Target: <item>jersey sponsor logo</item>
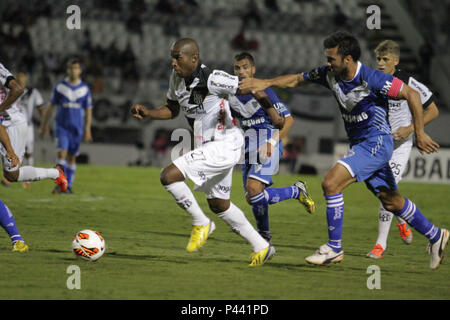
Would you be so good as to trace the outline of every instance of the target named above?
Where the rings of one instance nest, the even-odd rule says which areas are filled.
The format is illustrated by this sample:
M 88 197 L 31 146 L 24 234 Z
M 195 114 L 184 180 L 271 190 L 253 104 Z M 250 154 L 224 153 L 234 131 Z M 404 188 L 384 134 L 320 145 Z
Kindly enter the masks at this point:
M 234 90 L 235 88 L 235 86 L 234 85 L 230 85 L 222 83 L 216 82 L 213 80 L 211 80 L 210 84 L 213 86 L 222 88 L 227 89 Z
M 265 118 L 263 117 L 259 117 L 261 118 L 253 119 L 246 119 L 242 120 L 242 125 L 248 127 L 250 127 L 254 125 L 257 125 L 265 123 Z
M 345 122 L 350 123 L 358 123 L 364 121 L 368 119 L 368 115 L 364 112 L 361 113 L 357 115 L 342 114 L 342 118 L 343 118 Z
M 231 75 L 225 72 L 223 72 L 218 70 L 214 70 L 213 75 L 216 76 L 220 76 L 233 80 L 237 79 L 236 78 L 236 76 Z
M 223 192 L 225 193 L 229 193 L 231 189 L 231 187 L 229 186 L 218 185 L 218 189 Z
M 79 103 L 73 102 L 65 102 L 61 105 L 65 108 L 77 109 L 81 108 L 81 105 Z

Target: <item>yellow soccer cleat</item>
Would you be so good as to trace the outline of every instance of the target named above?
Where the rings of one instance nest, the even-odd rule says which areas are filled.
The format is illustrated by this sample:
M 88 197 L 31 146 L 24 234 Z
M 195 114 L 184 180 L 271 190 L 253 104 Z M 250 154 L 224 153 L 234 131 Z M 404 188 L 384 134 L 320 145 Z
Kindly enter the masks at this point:
M 269 246 L 257 252 L 253 252 L 251 255 L 251 259 L 252 259 L 251 263 L 249 265 L 250 267 L 261 266 L 273 257 L 276 253 L 276 251 L 274 247 L 269 245 Z
M 315 204 L 313 200 L 309 195 L 306 189 L 306 183 L 302 181 L 299 180 L 299 181 L 294 184 L 294 185 L 298 187 L 300 191 L 298 199 L 300 203 L 304 206 L 308 213 L 313 214 L 315 211 Z
M 24 243 L 23 241 L 19 240 L 13 244 L 13 248 L 12 251 L 15 252 L 27 252 L 29 250 L 29 246 Z
M 187 253 L 188 252 L 193 252 L 197 250 L 204 245 L 206 241 L 209 236 L 215 229 L 215 225 L 213 221 L 209 221 L 211 222 L 207 225 L 205 226 L 193 225 L 192 230 L 189 242 L 186 248 Z

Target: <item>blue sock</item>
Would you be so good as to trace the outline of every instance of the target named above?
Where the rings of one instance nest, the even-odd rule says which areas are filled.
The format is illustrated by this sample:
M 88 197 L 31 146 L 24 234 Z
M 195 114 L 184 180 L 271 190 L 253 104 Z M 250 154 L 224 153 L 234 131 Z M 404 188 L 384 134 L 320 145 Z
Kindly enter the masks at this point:
M 268 204 L 273 204 L 289 199 L 293 199 L 291 198 L 297 199 L 299 196 L 300 191 L 298 187 L 296 186 L 288 186 L 290 187 L 278 188 L 266 188 L 265 191 L 267 198 Z
M 251 197 L 250 196 L 250 201 L 252 205 L 252 209 L 256 222 L 257 225 L 258 231 L 262 232 L 269 233 L 269 227 L 268 206 L 268 202 L 265 196 L 265 192 L 262 192 L 258 194 Z
M 10 238 L 13 244 L 14 243 L 19 240 L 24 241 L 20 234 L 18 230 L 13 216 L 11 212 L 7 206 L 0 200 L 0 225 L 3 227 L 10 237 Z
M 67 164 L 65 168 L 65 174 L 68 181 L 68 187 L 71 188 L 73 184 L 74 180 L 75 173 L 76 169 L 76 164 Z
M 327 206 L 326 210 L 328 229 L 329 240 L 327 244 L 336 252 L 340 252 L 342 249 L 342 241 L 341 243 L 342 233 L 343 218 L 344 208 L 344 201 L 342 192 L 334 195 L 325 196 Z
M 435 226 L 427 219 L 423 215 L 413 202 L 406 198 L 405 199 L 405 205 L 401 210 L 397 212 L 392 212 L 396 215 L 399 216 L 405 220 L 410 225 L 419 232 L 425 236 L 430 240 L 430 243 L 434 243 L 439 240 L 440 236 L 440 229 Z

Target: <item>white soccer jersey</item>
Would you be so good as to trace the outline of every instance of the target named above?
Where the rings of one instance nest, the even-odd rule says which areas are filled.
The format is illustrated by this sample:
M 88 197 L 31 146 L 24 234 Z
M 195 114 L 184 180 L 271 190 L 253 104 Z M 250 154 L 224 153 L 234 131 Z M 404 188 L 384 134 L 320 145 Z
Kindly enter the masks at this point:
M 412 115 L 409 108 L 407 100 L 395 100 L 391 99 L 388 101 L 389 105 L 389 120 L 392 132 L 394 132 L 401 127 L 408 126 L 412 124 Z M 418 92 L 420 96 L 423 107 L 425 110 L 433 101 L 433 94 L 426 86 L 415 79 L 407 73 L 401 70 L 395 70 L 394 76 L 400 79 L 409 86 Z M 406 142 L 410 143 L 412 146 L 413 133 L 407 139 L 400 141 L 395 141 L 395 148 Z
M 176 102 L 180 105 L 180 109 L 188 120 L 194 131 L 195 146 L 198 146 L 208 141 L 225 139 L 227 135 L 234 134 L 241 134 L 240 130 L 233 122 L 228 101 L 228 96 L 236 93 L 239 81 L 238 77 L 230 75 L 224 71 L 216 70 L 212 71 L 203 64 L 199 64 L 191 78 L 186 80 L 180 77 L 173 71 L 170 78 L 169 87 L 167 94 L 167 99 Z M 225 111 L 225 117 L 221 119 L 221 111 Z
M 28 125 L 32 125 L 32 121 L 33 113 L 35 108 L 40 107 L 44 104 L 44 101 L 38 89 L 34 88 L 25 88 L 24 91 L 23 95 L 18 99 L 18 103 L 21 110 L 25 115 L 26 116 Z
M 18 104 L 16 100 L 4 113 L 0 115 L 2 118 L 2 125 L 6 127 L 12 125 L 16 125 L 26 121 L 24 114 L 20 110 L 20 109 Z M 0 62 L 0 103 L 3 103 L 9 93 L 9 89 L 7 85 L 10 80 L 14 78 L 10 71 L 7 69 Z

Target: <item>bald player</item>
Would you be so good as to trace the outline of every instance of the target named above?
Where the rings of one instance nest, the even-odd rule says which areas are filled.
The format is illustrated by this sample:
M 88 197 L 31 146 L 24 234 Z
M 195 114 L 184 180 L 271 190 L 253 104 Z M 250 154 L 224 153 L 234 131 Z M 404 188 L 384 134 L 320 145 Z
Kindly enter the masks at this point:
M 228 97 L 237 93 L 239 78 L 220 70 L 212 70 L 201 63 L 198 45 L 193 39 L 184 38 L 175 42 L 171 48 L 172 72 L 170 78 L 166 103 L 155 110 L 138 104 L 132 105 L 131 112 L 135 118 L 166 120 L 176 118 L 180 112 L 185 116 L 194 132 L 194 149 L 175 160 L 161 172 L 160 180 L 165 189 L 172 195 L 178 205 L 191 216 L 193 225 L 190 239 L 186 249 L 189 252 L 196 251 L 205 244 L 208 237 L 216 228 L 214 222 L 205 215 L 185 181 L 189 179 L 195 183 L 194 190 L 204 192 L 210 209 L 226 222 L 234 232 L 240 235 L 250 243 L 253 249 L 250 266 L 260 266 L 273 257 L 275 250 L 254 228 L 247 219 L 242 211 L 230 201 L 233 168 L 240 160 L 244 143 L 243 135 L 232 118 L 228 101 Z M 260 103 L 271 112 L 277 112 L 264 93 L 259 92 L 254 94 Z

